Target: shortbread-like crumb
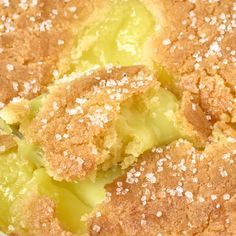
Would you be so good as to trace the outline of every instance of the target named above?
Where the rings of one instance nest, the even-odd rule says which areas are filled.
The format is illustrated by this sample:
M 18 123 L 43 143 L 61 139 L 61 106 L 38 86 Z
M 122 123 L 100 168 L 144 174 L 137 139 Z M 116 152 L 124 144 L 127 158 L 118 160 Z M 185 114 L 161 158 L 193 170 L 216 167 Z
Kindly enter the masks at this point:
M 24 223 L 27 228 L 27 229 L 30 233 L 29 235 L 46 236 L 44 235 L 51 236 L 72 236 L 73 234 L 64 230 L 63 229 L 59 221 L 55 215 L 55 204 L 53 201 L 46 197 L 42 197 L 35 195 L 35 196 L 31 198 L 29 202 L 26 203 L 25 207 Z
M 94 173 L 99 165 L 105 162 L 105 148 L 103 144 L 106 135 L 109 129 L 119 115 L 121 104 L 128 99 L 135 95 L 141 95 L 148 91 L 151 87 L 159 87 L 158 78 L 154 78 L 152 72 L 146 68 L 141 66 L 135 66 L 133 67 L 110 67 L 106 69 L 93 72 L 89 75 L 64 83 L 60 84 L 49 93 L 45 98 L 39 113 L 27 129 L 26 135 L 30 141 L 40 146 L 43 150 L 45 154 L 46 164 L 50 173 L 57 179 L 71 180 L 82 179 Z M 192 101 L 191 95 L 186 93 L 183 97 L 181 110 L 178 113 L 180 125 L 185 130 L 179 130 L 193 140 L 198 146 L 203 146 L 211 132 L 210 123 L 201 109 L 197 104 Z
M 148 236 L 165 235 L 234 235 L 236 231 L 236 226 L 235 222 L 236 214 L 236 168 L 235 164 L 236 158 L 236 132 L 225 124 L 218 124 L 215 128 L 214 135 L 211 143 L 207 145 L 203 151 L 196 150 L 192 144 L 184 140 L 180 140 L 176 141 L 164 148 L 155 148 L 150 152 L 144 154 L 136 165 L 128 171 L 126 175 L 115 181 L 107 187 L 107 198 L 103 206 L 97 208 L 97 212 L 89 222 L 89 231 L 90 235 L 100 235 L 104 236 L 112 234 L 116 236 L 125 235 L 150 235 Z
M 16 101 L 21 98 L 25 98 L 30 99 L 37 96 L 46 90 L 48 85 L 54 81 L 59 75 L 58 68 L 58 64 L 60 60 L 64 60 L 62 72 L 69 69 L 66 60 L 69 56 L 64 54 L 72 47 L 75 36 L 75 29 L 81 25 L 88 17 L 93 10 L 95 5 L 100 5 L 95 1 L 79 1 L 75 0 L 65 1 L 49 1 L 45 0 L 27 1 L 14 1 L 0 1 L 0 85 L 0 109 L 6 105 L 11 101 Z
M 141 66 L 135 66 L 137 67 L 109 68 L 95 72 L 90 75 L 60 85 L 51 92 L 47 97 L 40 112 L 33 121 L 28 130 L 28 134 L 33 142 L 41 146 L 45 153 L 45 157 L 49 165 L 49 168 L 55 177 L 59 179 L 72 180 L 85 177 L 96 171 L 98 165 L 103 162 L 102 150 L 99 150 L 97 145 L 103 137 L 106 131 L 117 116 L 119 112 L 121 103 L 135 95 L 143 93 L 153 86 L 159 86 L 159 82 L 153 78 L 152 72 Z
M 196 0 L 192 1 L 188 0 L 182 1 L 170 0 L 161 1 L 160 6 L 165 16 L 165 26 L 163 26 L 162 33 L 158 35 L 155 43 L 156 51 L 154 59 L 158 65 L 164 66 L 167 70 L 173 74 L 183 90 L 186 90 L 198 96 L 201 106 L 213 120 L 236 121 L 236 99 L 235 95 L 236 89 L 235 85 L 236 81 L 235 77 L 236 71 L 236 33 L 235 29 L 236 25 L 236 2 L 232 0 L 223 1 L 213 0 Z

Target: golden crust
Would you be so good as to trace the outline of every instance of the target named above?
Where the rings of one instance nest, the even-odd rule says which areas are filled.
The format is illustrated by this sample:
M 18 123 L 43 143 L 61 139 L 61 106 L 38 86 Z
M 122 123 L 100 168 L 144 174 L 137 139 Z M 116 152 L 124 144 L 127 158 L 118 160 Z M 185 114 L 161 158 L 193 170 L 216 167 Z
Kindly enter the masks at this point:
M 221 123 L 215 126 L 212 143 L 207 145 L 203 152 L 194 149 L 193 145 L 185 141 L 177 141 L 163 150 L 155 148 L 155 152 L 145 154 L 134 168 L 118 181 L 108 187 L 113 200 L 103 206 L 96 215 L 90 222 L 90 235 L 97 235 L 144 235 L 220 235 L 234 235 L 236 231 L 235 164 L 235 132 L 225 124 Z M 181 111 L 188 123 L 190 132 L 195 129 L 197 140 L 206 141 L 211 131 L 208 119 L 236 122 L 235 52 L 236 46 L 235 22 L 236 6 L 233 0 L 222 1 L 186 0 L 168 0 L 162 1 L 142 0 L 152 12 L 152 6 L 159 7 L 162 12 L 157 12 L 166 19 L 160 25 L 164 24 L 153 45 L 156 49 L 154 60 L 158 65 L 162 65 L 176 77 L 180 86 L 184 90 Z M 8 1 L 0 1 L 0 109 L 11 101 L 20 98 L 30 99 L 46 91 L 48 85 L 58 77 L 58 71 L 63 73 L 70 69 L 70 63 L 67 59 L 76 32 L 75 28 L 80 26 L 102 1 L 76 1 L 38 0 L 31 3 L 21 3 L 13 0 L 8 7 Z M 115 118 L 120 102 L 108 101 L 107 88 L 96 87 L 101 81 L 94 77 L 100 76 L 106 83 L 111 74 L 107 71 L 101 71 L 78 81 L 68 82 L 69 90 L 59 86 L 49 95 L 50 99 L 32 125 L 31 138 L 43 147 L 53 175 L 60 179 L 73 180 L 78 177 L 82 178 L 95 170 L 101 159 L 96 153 L 94 142 L 96 136 L 100 137 L 109 125 L 109 121 Z M 28 228 L 34 235 L 72 235 L 63 230 L 55 216 L 55 204 L 48 198 L 34 197 L 27 207 L 32 210 L 26 214 Z M 114 107 L 115 112 L 108 110 L 108 123 L 106 116 L 101 118 L 98 125 L 91 115 L 105 104 Z M 87 111 L 88 119 L 97 124 L 92 128 L 77 121 L 82 117 L 71 113 L 79 112 L 80 108 Z M 75 102 L 75 94 L 86 98 L 91 96 L 91 88 L 102 93 L 96 94 L 87 105 Z M 147 85 L 140 89 L 129 91 L 129 95 L 141 93 L 158 83 L 149 80 Z M 0 136 L 0 144 L 6 142 L 9 148 L 14 147 L 12 136 Z M 125 71 L 134 81 L 139 66 Z M 115 82 L 124 71 L 114 69 L 112 75 Z M 68 141 L 67 134 L 74 137 Z M 156 160 L 161 163 L 156 169 Z M 204 112 L 209 114 L 206 120 Z M 144 69 L 145 73 L 152 74 Z M 126 93 L 123 100 L 127 99 Z
M 41 110 L 33 121 L 28 129 L 29 140 L 41 146 L 44 152 L 49 172 L 57 179 L 73 180 L 82 179 L 93 173 L 97 170 L 97 166 L 105 161 L 104 154 L 103 139 L 112 123 L 116 118 L 119 112 L 121 103 L 134 95 L 142 94 L 150 88 L 154 86 L 159 86 L 158 80 L 153 78 L 152 72 L 142 66 L 111 68 L 104 70 L 100 70 L 95 72 L 91 72 L 91 75 L 62 84 L 53 89 L 50 94 L 46 97 Z M 191 139 L 199 146 L 203 146 L 211 132 L 210 125 L 201 109 L 193 100 L 190 94 L 186 93 L 183 97 L 181 110 L 179 114 L 180 122 L 183 122 L 183 126 Z
M 183 120 L 184 117 L 186 121 L 185 124 L 187 132 L 192 135 L 192 140 L 194 144 L 200 147 L 205 145 L 206 142 L 211 133 L 211 124 L 207 118 L 207 117 L 199 105 L 196 99 L 190 93 L 186 91 L 187 92 L 184 92 L 182 97 L 181 100 L 181 109 L 180 114 Z
M 54 176 L 59 179 L 73 180 L 78 178 L 82 178 L 94 172 L 99 164 L 104 161 L 101 151 L 98 144 L 113 120 L 115 120 L 120 108 L 121 103 L 136 94 L 142 94 L 149 88 L 155 86 L 159 86 L 159 81 L 152 79 L 152 72 L 140 65 L 135 67 L 130 67 L 102 69 L 87 76 L 63 84 L 54 89 L 47 97 L 40 112 L 33 121 L 28 130 L 31 139 L 36 143 L 42 146 L 45 153 L 46 159 L 49 164 L 49 168 Z
M 74 37 L 75 37 L 73 28 L 79 27 L 93 11 L 95 6 L 101 4 L 95 1 L 79 1 L 73 0 L 69 1 L 45 0 L 32 1 L 31 3 L 15 1 L 1 1 L 0 4 L 0 73 L 0 109 L 11 101 L 20 98 L 26 98 L 30 99 L 44 92 L 49 84 L 53 82 L 54 78 L 58 76 L 57 70 L 68 70 L 69 68 L 64 65 L 65 68 L 58 68 L 57 64 L 62 60 L 63 56 L 73 44 Z
M 234 235 L 236 232 L 236 200 L 235 196 L 236 192 L 236 168 L 235 164 L 236 154 L 236 132 L 224 124 L 217 124 L 215 128 L 215 133 L 211 141 L 203 151 L 196 150 L 191 143 L 183 140 L 179 140 L 164 148 L 155 148 L 150 152 L 144 154 L 136 165 L 124 176 L 107 186 L 108 193 L 107 201 L 95 211 L 89 222 L 89 231 L 90 235 L 100 235 L 104 236 L 113 234 L 114 235 L 148 235 L 152 236 L 161 235 Z
M 0 154 L 3 153 L 4 153 L 4 152 L 16 147 L 17 145 L 13 135 L 1 134 L 0 135 Z
M 235 57 L 236 42 L 235 21 L 235 3 L 233 0 L 221 1 L 187 1 L 167 0 L 160 3 L 160 9 L 162 9 L 165 20 L 162 31 L 156 38 L 154 45 L 156 49 L 154 60 L 157 64 L 163 66 L 172 73 L 179 83 L 181 88 L 198 96 L 200 102 L 203 109 L 211 116 L 213 120 L 224 120 L 234 122 L 236 118 L 235 79 L 236 68 Z
M 55 215 L 55 203 L 50 199 L 46 197 L 41 197 L 36 195 L 30 199 L 25 206 L 27 210 L 23 212 L 25 212 L 24 219 L 24 223 L 29 233 L 23 234 L 26 236 L 26 235 L 45 236 L 45 235 L 50 236 L 72 236 L 73 234 L 64 230 Z

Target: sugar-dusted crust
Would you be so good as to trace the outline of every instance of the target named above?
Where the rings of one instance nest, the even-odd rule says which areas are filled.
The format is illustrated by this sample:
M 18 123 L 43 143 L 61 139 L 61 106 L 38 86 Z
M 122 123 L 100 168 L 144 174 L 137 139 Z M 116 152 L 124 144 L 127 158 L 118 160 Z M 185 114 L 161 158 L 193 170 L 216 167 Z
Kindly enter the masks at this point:
M 91 73 L 91 75 L 83 76 L 79 79 L 60 84 L 51 90 L 44 100 L 42 107 L 39 113 L 27 129 L 26 136 L 30 142 L 40 145 L 45 153 L 45 157 L 49 171 L 56 179 L 72 180 L 81 179 L 93 173 L 97 170 L 98 165 L 105 162 L 104 137 L 107 133 L 110 126 L 116 119 L 119 113 L 121 104 L 126 100 L 135 95 L 140 95 L 146 92 L 150 88 L 155 86 L 159 87 L 158 78 L 154 78 L 152 72 L 145 67 L 141 66 L 136 66 L 132 67 L 126 67 L 102 69 Z M 183 96 L 182 107 L 178 115 L 188 136 L 193 138 L 195 143 L 203 146 L 211 132 L 210 125 L 200 107 L 191 100 L 191 96 L 187 94 Z
M 235 164 L 236 154 L 236 132 L 225 124 L 217 124 L 214 130 L 214 134 L 211 141 L 203 151 L 196 150 L 191 143 L 183 140 L 176 141 L 164 148 L 156 148 L 142 156 L 137 165 L 130 169 L 126 175 L 115 181 L 107 187 L 107 201 L 94 212 L 93 216 L 89 222 L 89 231 L 90 235 L 100 235 L 105 236 L 112 235 L 117 236 L 125 235 L 129 236 L 134 235 L 147 235 L 151 236 L 162 235 L 235 235 L 236 231 L 236 168 Z
M 103 137 L 106 131 L 117 116 L 120 108 L 120 104 L 132 96 L 144 93 L 149 88 L 155 86 L 159 86 L 159 82 L 152 77 L 152 72 L 140 65 L 135 67 L 129 67 L 102 69 L 82 78 L 61 84 L 52 90 L 46 98 L 41 110 L 28 129 L 28 135 L 33 142 L 39 144 L 44 150 L 46 159 L 49 164 L 49 168 L 55 177 L 59 179 L 72 180 L 79 178 L 83 178 L 92 173 L 96 170 L 98 165 L 104 161 L 103 156 L 98 144 Z
M 54 79 L 58 77 L 59 73 L 65 73 L 69 68 L 70 55 L 69 53 L 72 47 L 78 30 L 86 21 L 93 12 L 100 8 L 105 1 L 79 1 L 75 0 L 65 1 L 50 0 L 22 1 L 14 0 L 10 1 L 0 1 L 0 85 L 0 109 L 11 101 L 15 101 L 20 98 L 33 98 L 45 91 L 48 85 L 54 81 Z
M 23 234 L 25 235 L 40 236 L 70 236 L 75 235 L 72 233 L 64 230 L 60 222 L 55 215 L 55 203 L 50 199 L 49 198 L 36 195 L 35 195 L 31 197 L 31 198 L 24 206 L 26 210 L 24 215 L 22 215 L 24 224 L 27 229 L 28 233 Z
M 236 117 L 235 98 L 235 41 L 235 4 L 233 0 L 222 1 L 188 0 L 167 0 L 163 1 L 151 0 L 143 0 L 144 5 L 150 10 L 156 20 L 156 37 L 153 44 L 147 43 L 145 57 L 150 57 L 155 48 L 153 59 L 156 64 L 162 65 L 173 74 L 179 83 L 181 88 L 197 95 L 202 108 L 215 120 L 235 121 Z M 80 1 L 72 0 L 68 1 L 44 0 L 33 1 L 29 3 L 15 1 L 0 2 L 0 12 L 1 16 L 0 25 L 0 107 L 17 98 L 32 98 L 45 91 L 47 87 L 58 75 L 58 69 L 62 74 L 70 70 L 70 54 L 76 39 L 76 35 L 78 31 L 90 17 L 97 20 L 103 16 L 103 10 L 109 8 L 110 2 L 106 0 L 98 1 L 94 0 L 86 1 Z
M 235 58 L 236 42 L 235 20 L 236 8 L 235 1 L 231 0 L 224 1 L 186 0 L 167 0 L 158 2 L 165 18 L 161 33 L 157 37 L 154 44 L 156 51 L 154 58 L 155 62 L 159 65 L 163 65 L 176 79 L 179 83 L 181 88 L 197 95 L 203 109 L 215 120 L 223 120 L 235 122 L 236 118 L 236 99 L 235 95 L 236 87 L 235 88 L 236 80 L 235 76 L 236 72 L 236 56 Z
M 206 142 L 212 131 L 211 128 L 212 128 L 211 124 L 206 115 L 198 103 L 197 99 L 189 92 L 185 91 L 182 96 L 181 101 L 181 106 L 180 115 L 183 120 L 183 122 L 185 126 L 186 132 L 189 133 L 189 136 L 193 143 L 194 141 L 195 146 L 202 147 L 204 147 Z

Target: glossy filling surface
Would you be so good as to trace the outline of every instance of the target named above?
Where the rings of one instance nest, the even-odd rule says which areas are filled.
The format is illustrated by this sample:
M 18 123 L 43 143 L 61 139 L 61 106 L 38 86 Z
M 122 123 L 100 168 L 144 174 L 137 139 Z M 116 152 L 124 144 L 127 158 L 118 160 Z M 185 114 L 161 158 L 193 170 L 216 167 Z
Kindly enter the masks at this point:
M 82 33 L 78 35 L 77 45 L 72 54 L 72 71 L 76 69 L 84 71 L 89 69 L 97 65 L 103 67 L 109 64 L 125 66 L 134 65 L 140 63 L 145 64 L 144 59 L 143 50 L 146 42 L 153 31 L 154 25 L 154 20 L 151 14 L 143 5 L 140 1 L 136 0 L 125 1 L 125 0 L 118 1 L 116 0 L 111 0 L 111 8 L 102 21 L 96 22 L 90 25 L 86 26 Z

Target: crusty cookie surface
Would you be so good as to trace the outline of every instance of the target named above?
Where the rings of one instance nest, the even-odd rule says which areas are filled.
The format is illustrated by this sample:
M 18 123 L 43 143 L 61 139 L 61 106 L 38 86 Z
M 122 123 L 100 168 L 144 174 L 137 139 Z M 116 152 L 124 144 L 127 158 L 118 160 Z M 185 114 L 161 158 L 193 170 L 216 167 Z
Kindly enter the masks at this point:
M 167 97 L 160 101 L 160 97 L 155 96 L 148 99 L 151 88 L 155 88 L 157 92 L 161 89 L 158 77 L 155 77 L 152 71 L 143 66 L 123 67 L 110 67 L 90 72 L 88 76 L 84 75 L 69 82 L 61 83 L 52 88 L 48 95 L 42 98 L 42 103 L 39 112 L 29 125 L 22 130 L 28 142 L 39 146 L 44 152 L 45 165 L 52 176 L 57 179 L 70 181 L 79 179 L 83 179 L 95 173 L 109 159 L 113 160 L 105 170 L 113 166 L 121 164 L 125 159 L 126 154 L 122 150 L 122 146 L 129 145 L 126 141 L 120 139 L 125 138 L 114 123 L 121 118 L 124 104 L 131 99 L 144 96 L 150 104 L 154 98 L 157 104 L 161 104 L 166 100 L 165 106 L 170 106 L 171 102 Z M 178 133 L 176 137 L 188 137 L 194 141 L 196 145 L 203 146 L 211 132 L 210 124 L 201 108 L 194 101 L 189 93 L 185 93 L 179 106 L 176 101 L 176 111 L 170 107 L 163 110 L 158 110 L 159 114 L 165 116 L 164 120 L 171 119 L 167 126 L 174 125 L 172 129 L 178 129 Z M 142 117 L 140 121 L 149 119 L 147 112 L 151 108 L 145 107 L 145 104 L 136 99 L 126 107 L 128 116 L 138 120 L 140 116 Z M 142 128 L 141 124 L 135 128 L 143 137 L 149 139 L 148 135 L 152 136 L 151 132 Z M 163 136 L 170 131 L 165 130 L 162 134 Z M 160 136 L 157 136 L 153 139 L 164 139 Z M 159 123 L 165 125 L 165 122 L 160 119 Z M 158 118 L 153 118 L 157 123 L 154 125 L 158 125 Z M 144 121 L 143 126 L 149 126 Z M 162 132 L 158 127 L 156 132 Z M 117 153 L 112 150 L 117 148 Z M 139 155 L 134 154 L 136 159 Z M 131 135 L 129 143 L 133 138 Z M 135 107 L 140 108 L 135 111 Z M 136 145 L 134 140 L 132 145 Z M 127 167 L 135 161 L 129 163 Z M 168 141 L 173 140 L 169 137 Z M 155 109 L 150 112 L 154 113 Z M 135 122 L 132 120 L 128 122 Z M 128 124 L 126 128 L 129 129 Z
M 181 88 L 188 91 L 197 96 L 202 107 L 212 120 L 235 121 L 235 41 L 235 4 L 234 0 L 220 1 L 207 1 L 203 0 L 189 1 L 182 1 L 170 0 L 164 1 L 144 0 L 144 4 L 154 17 L 157 23 L 156 36 L 146 47 L 150 57 L 154 64 L 165 67 L 179 83 Z M 0 7 L 2 17 L 1 22 L 0 48 L 1 74 L 0 101 L 1 107 L 20 98 L 31 98 L 41 94 L 54 79 L 58 77 L 59 73 L 66 73 L 70 68 L 70 52 L 75 42 L 73 41 L 79 28 L 83 27 L 84 22 L 96 11 L 101 15 L 104 5 L 110 4 L 107 0 L 79 2 L 75 1 L 51 1 L 42 0 L 29 2 L 2 1 Z
M 115 120 L 119 112 L 121 103 L 135 95 L 144 93 L 149 88 L 155 86 L 159 86 L 159 82 L 154 79 L 151 71 L 141 66 L 136 67 L 118 68 L 103 69 L 92 74 L 76 80 L 62 84 L 55 88 L 47 97 L 40 112 L 32 122 L 27 130 L 29 136 L 29 140 L 31 140 L 42 147 L 45 153 L 46 159 L 49 164 L 49 168 L 58 179 L 73 180 L 86 177 L 96 171 L 98 165 L 104 161 L 102 151 L 98 149 L 100 140 L 102 140 L 105 133 L 113 120 Z
M 164 1 L 158 1 L 165 17 L 165 22 L 163 26 L 161 34 L 158 35 L 154 45 L 156 52 L 153 60 L 159 65 L 163 66 L 174 75 L 180 84 L 181 88 L 188 91 L 197 96 L 203 109 L 210 115 L 213 120 L 222 120 L 235 122 L 236 116 L 236 103 L 235 90 L 236 59 L 235 55 L 236 45 L 236 34 L 235 25 L 236 3 L 232 0 L 219 1 L 197 0 L 182 1 L 174 0 L 168 0 Z
M 236 231 L 235 219 L 236 203 L 235 199 L 236 187 L 236 169 L 235 165 L 236 151 L 236 132 L 224 124 L 216 124 L 211 143 L 208 144 L 203 151 L 199 151 L 193 147 L 193 145 L 185 140 L 178 140 L 169 145 L 164 148 L 156 148 L 142 156 L 137 165 L 130 169 L 124 176 L 117 180 L 107 187 L 107 199 L 103 206 L 99 207 L 93 216 L 89 223 L 89 229 L 90 235 L 108 235 L 112 232 L 113 235 L 151 235 L 149 236 L 164 235 L 234 235 Z
M 25 167 L 19 162 L 22 169 L 27 169 L 27 162 L 32 160 L 35 171 L 39 165 L 49 182 L 54 181 L 56 186 L 66 182 L 63 188 L 71 190 L 71 182 L 83 180 L 93 175 L 106 158 L 98 147 L 104 141 L 103 136 L 117 116 L 121 104 L 133 96 L 142 96 L 148 89 L 156 87 L 169 88 L 179 98 L 180 115 L 191 140 L 180 139 L 162 148 L 158 147 L 142 155 L 138 163 L 133 165 L 125 175 L 107 187 L 107 201 L 98 207 L 88 222 L 88 235 L 115 236 L 148 235 L 152 236 L 181 235 L 232 235 L 236 235 L 236 174 L 235 160 L 236 152 L 236 30 L 236 0 L 129 0 L 128 8 L 136 4 L 136 8 L 124 12 L 132 13 L 132 18 L 124 17 L 116 24 L 121 40 L 113 40 L 118 44 L 128 35 L 121 48 L 126 45 L 134 56 L 133 44 L 140 45 L 135 40 L 145 41 L 144 52 L 140 50 L 141 65 L 147 63 L 150 68 L 134 65 L 130 68 L 109 66 L 96 72 L 88 71 L 86 76 L 79 77 L 75 72 L 78 68 L 71 62 L 73 55 L 79 62 L 82 51 L 92 65 L 97 64 L 93 54 L 93 42 L 107 20 L 106 12 L 122 12 L 125 8 L 121 8 L 117 11 L 109 11 L 121 2 L 125 5 L 126 0 L 0 0 L 0 111 L 0 156 L 7 159 L 2 163 L 9 163 L 19 154 L 18 141 L 29 141 L 22 149 L 35 147 L 34 151 L 24 156 Z M 22 210 L 12 213 L 13 218 L 23 217 L 20 227 L 24 227 L 24 232 L 17 228 L 12 231 L 12 225 L 6 226 L 15 235 L 31 235 L 68 236 L 73 235 L 71 226 L 65 227 L 65 222 L 75 218 L 73 213 L 62 219 L 58 216 L 58 205 L 60 197 L 65 195 L 48 186 L 53 193 L 43 195 L 37 191 L 26 200 L 18 203 Z M 15 179 L 21 180 L 17 165 L 5 164 L 0 185 L 0 193 L 11 201 L 10 189 L 21 188 L 18 184 L 9 187 L 6 181 L 13 171 Z M 72 203 L 68 208 L 62 204 L 62 212 L 71 213 L 75 205 L 78 218 L 91 210 L 84 210 L 77 195 L 76 205 L 71 199 L 62 198 L 63 204 Z M 94 47 L 99 56 L 110 54 L 112 42 L 106 43 L 106 33 Z M 42 99 L 40 110 L 32 120 L 27 120 L 32 98 Z M 170 77 L 153 79 L 156 70 L 162 70 Z M 147 23 L 147 31 L 136 31 L 134 25 L 141 29 L 140 18 Z M 2 122 L 6 115 L 10 114 L 10 119 Z M 11 120 L 12 128 L 4 125 Z M 78 185 L 78 193 L 85 190 Z M 83 29 L 89 32 L 84 38 Z M 39 156 L 36 157 L 38 149 L 42 149 Z M 80 228 L 80 220 L 74 224 Z M 112 23 L 106 26 L 109 32 Z M 141 33 L 148 36 L 137 37 Z M 13 150 L 12 155 L 4 155 Z M 42 182 L 42 188 L 48 185 Z M 6 221 L 5 215 L 0 220 Z M 18 130 L 19 122 L 22 130 Z M 37 183 L 30 181 L 36 187 Z M 0 225 L 0 230 L 6 229 Z
M 55 202 L 53 201 L 49 198 L 35 195 L 27 202 L 23 205 L 26 209 L 31 209 L 27 211 L 26 212 L 24 222 L 27 228 L 29 233 L 24 233 L 22 234 L 29 235 L 33 235 L 42 236 L 46 235 L 51 236 L 69 236 L 76 235 L 68 231 L 64 230 L 60 222 L 56 216 L 55 215 Z
M 64 58 L 63 71 L 68 69 L 67 61 L 68 57 L 63 56 L 66 49 L 71 48 L 75 37 L 73 29 L 79 28 L 81 24 L 97 6 L 101 4 L 96 1 L 52 1 L 48 0 L 24 1 L 12 0 L 14 1 L 1 1 L 0 4 L 0 72 L 0 109 L 11 101 L 16 101 L 20 98 L 26 98 L 30 99 L 44 92 L 49 84 L 53 82 L 59 75 L 58 62 Z

